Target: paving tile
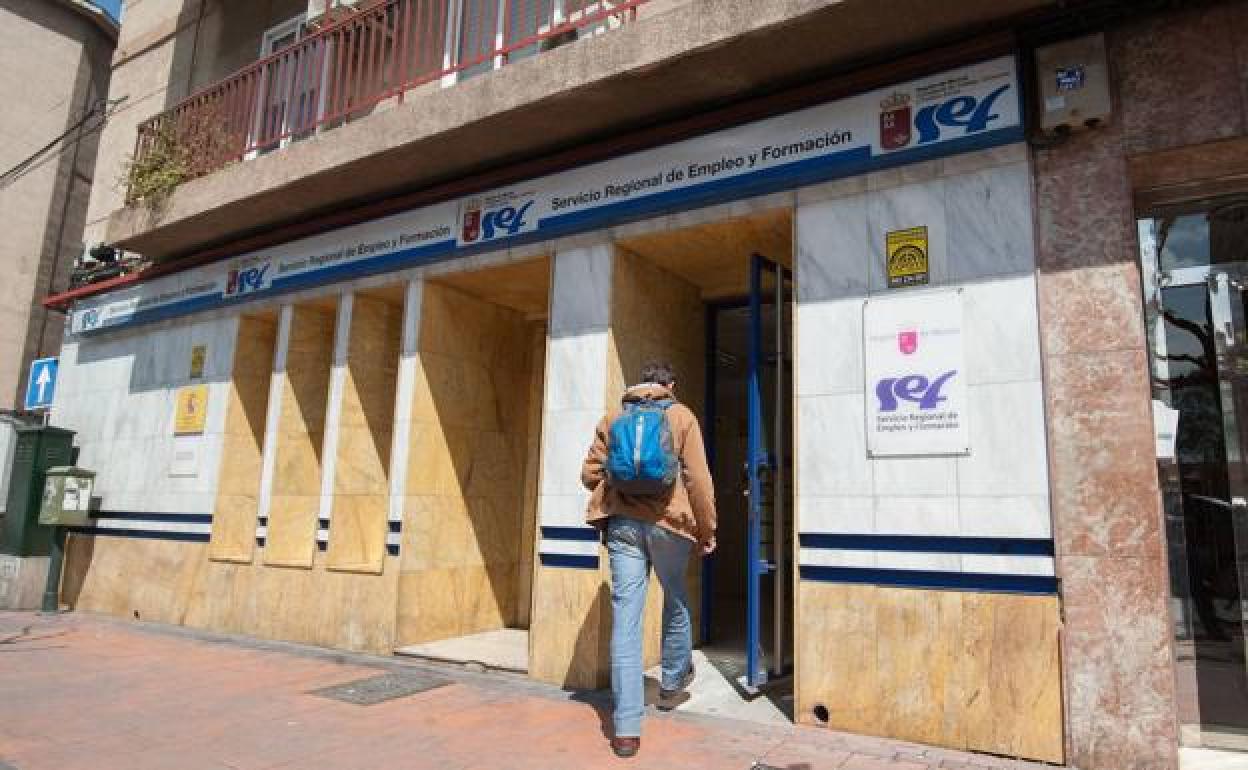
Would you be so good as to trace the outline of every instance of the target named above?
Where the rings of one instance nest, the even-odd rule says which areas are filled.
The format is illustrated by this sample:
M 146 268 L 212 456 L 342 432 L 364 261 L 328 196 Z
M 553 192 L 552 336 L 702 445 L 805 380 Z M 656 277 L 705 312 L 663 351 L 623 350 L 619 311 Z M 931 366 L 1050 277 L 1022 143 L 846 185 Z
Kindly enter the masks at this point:
M 56 633 L 58 647 L 24 652 L 21 667 L 0 668 L 0 760 L 23 770 L 91 770 L 173 768 L 180 770 L 367 769 L 394 767 L 435 770 L 611 770 L 748 770 L 757 763 L 784 770 L 936 770 L 940 768 L 1007 770 L 1017 765 L 989 758 L 825 730 L 747 723 L 677 712 L 647 715 L 641 755 L 627 762 L 613 757 L 608 746 L 609 704 L 601 695 L 573 695 L 513 677 L 429 668 L 361 656 L 335 656 L 292 645 L 260 648 L 260 641 L 222 637 L 84 615 L 50 618 L 0 611 L 0 637 L 29 625 L 33 634 Z M 430 670 L 451 683 L 431 690 L 368 705 L 344 703 L 308 694 L 316 690 L 387 675 L 397 670 L 425 676 Z

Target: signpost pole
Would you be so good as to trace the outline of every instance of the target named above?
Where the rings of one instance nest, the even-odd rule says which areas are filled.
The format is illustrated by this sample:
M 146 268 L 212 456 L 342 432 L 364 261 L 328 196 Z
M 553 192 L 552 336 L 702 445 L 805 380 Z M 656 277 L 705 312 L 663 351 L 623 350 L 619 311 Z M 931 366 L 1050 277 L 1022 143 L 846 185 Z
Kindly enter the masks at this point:
M 59 602 L 59 592 L 67 533 L 66 529 L 61 526 L 54 526 L 52 542 L 49 555 L 48 573 L 42 603 L 41 611 L 45 614 L 55 614 L 60 611 Z

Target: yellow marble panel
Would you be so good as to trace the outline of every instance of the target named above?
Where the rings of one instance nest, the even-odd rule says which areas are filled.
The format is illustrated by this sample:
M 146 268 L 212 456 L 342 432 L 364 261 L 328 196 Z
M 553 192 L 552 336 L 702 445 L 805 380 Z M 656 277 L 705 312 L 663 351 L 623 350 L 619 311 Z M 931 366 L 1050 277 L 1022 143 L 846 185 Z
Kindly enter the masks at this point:
M 597 571 L 592 570 L 537 567 L 534 588 L 534 605 L 530 628 L 530 677 L 566 688 L 600 688 L 609 685 L 610 587 L 605 571 L 606 557 L 605 552 L 601 554 L 602 567 Z
M 262 468 L 262 451 L 276 334 L 276 326 L 266 319 L 244 316 L 239 320 L 225 425 L 225 432 L 218 476 L 217 500 L 215 505 L 209 553 L 210 558 L 249 563 L 254 553 L 257 504 Z
M 311 567 L 316 550 L 316 536 L 321 495 L 273 495 L 270 504 L 264 553 L 264 560 L 267 565 L 301 567 Z
M 388 465 L 391 434 L 389 430 L 375 433 L 366 427 L 344 426 L 339 430 L 336 454 L 334 489 L 336 495 L 389 494 Z
M 258 506 L 256 495 L 244 495 L 218 494 L 214 509 L 209 554 L 210 558 L 228 561 L 249 562 L 253 559 Z
M 330 569 L 377 573 L 381 571 L 386 552 L 385 541 L 388 529 L 389 497 L 383 494 L 371 495 L 344 495 L 334 497 L 326 566 Z
M 796 716 L 799 722 L 816 724 L 815 709 L 822 704 L 829 712 L 828 724 L 835 729 L 1056 763 L 1063 762 L 1063 748 L 1058 599 L 1053 597 L 889 588 L 801 581 L 798 587 L 799 602 L 796 645 Z

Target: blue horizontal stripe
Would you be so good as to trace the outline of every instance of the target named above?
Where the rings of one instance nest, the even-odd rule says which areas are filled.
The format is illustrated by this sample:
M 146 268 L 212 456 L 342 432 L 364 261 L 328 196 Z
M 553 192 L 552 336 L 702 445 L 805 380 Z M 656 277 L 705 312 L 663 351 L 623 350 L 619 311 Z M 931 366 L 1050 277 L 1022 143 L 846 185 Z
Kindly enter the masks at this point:
M 942 589 L 1008 593 L 1053 595 L 1057 593 L 1058 582 L 1055 577 L 969 573 L 940 572 L 932 571 L 813 566 L 800 566 L 799 571 L 801 579 L 819 582 L 844 583 L 930 589 Z
M 86 535 L 144 539 L 165 540 L 209 543 L 210 535 L 205 533 L 171 532 L 140 530 L 121 529 L 102 527 L 70 527 L 66 529 L 72 533 Z
M 400 533 L 402 530 L 402 521 L 388 521 L 388 531 L 391 533 Z
M 547 539 L 589 542 L 597 542 L 600 538 L 600 531 L 593 527 L 574 527 L 552 526 L 541 526 L 542 537 Z
M 907 552 L 985 554 L 1031 556 L 1054 556 L 1054 547 L 1052 539 L 1000 538 L 949 536 L 859 534 L 826 534 L 804 533 L 799 535 L 799 546 L 806 548 Z
M 134 521 L 167 522 L 212 524 L 213 514 L 191 514 L 148 512 L 100 511 L 92 514 L 92 518 L 107 518 Z
M 599 565 L 599 560 L 597 556 L 583 555 L 553 554 L 543 553 L 539 555 L 542 566 L 589 569 L 597 569 Z
M 386 547 L 387 554 L 393 556 L 398 556 L 400 552 L 400 546 L 396 544 L 387 544 Z

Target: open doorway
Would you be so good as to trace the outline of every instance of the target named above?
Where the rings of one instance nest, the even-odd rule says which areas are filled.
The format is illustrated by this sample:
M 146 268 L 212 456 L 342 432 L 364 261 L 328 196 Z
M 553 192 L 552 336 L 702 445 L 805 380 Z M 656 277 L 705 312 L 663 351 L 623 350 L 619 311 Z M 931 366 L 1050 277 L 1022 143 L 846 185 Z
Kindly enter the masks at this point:
M 451 274 L 427 280 L 421 290 L 413 385 L 396 631 L 396 652 L 445 662 L 474 663 L 493 668 L 527 673 L 536 527 L 536 502 L 550 262 L 544 258 L 477 271 Z
M 682 397 L 701 419 L 715 483 L 719 521 L 717 553 L 705 560 L 694 583 L 700 587 L 697 675 L 681 710 L 778 723 L 792 721 L 793 580 L 792 365 L 792 216 L 790 210 L 775 210 L 678 230 L 650 234 L 618 243 L 620 248 L 697 294 L 705 323 L 698 376 L 681 375 L 679 368 L 693 365 L 683 346 L 670 355 L 647 340 L 647 355 L 673 356 L 683 382 L 700 381 L 701 391 L 695 395 L 685 388 Z M 616 344 L 626 359 L 628 328 L 616 328 Z M 671 330 L 672 340 L 687 338 L 687 331 Z

